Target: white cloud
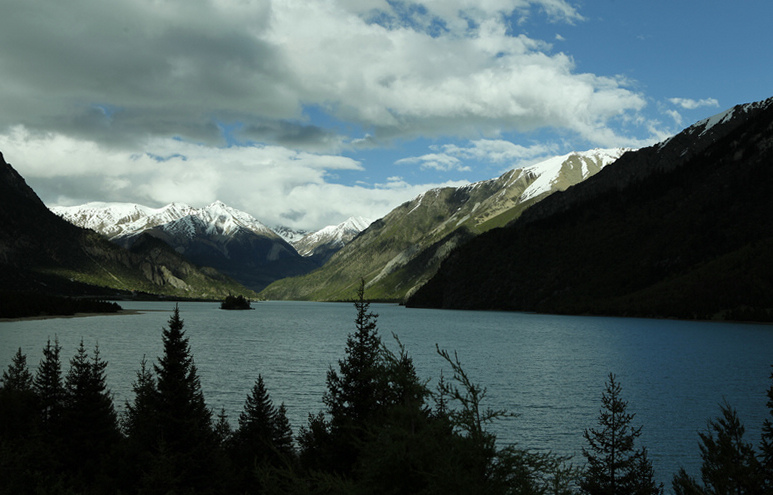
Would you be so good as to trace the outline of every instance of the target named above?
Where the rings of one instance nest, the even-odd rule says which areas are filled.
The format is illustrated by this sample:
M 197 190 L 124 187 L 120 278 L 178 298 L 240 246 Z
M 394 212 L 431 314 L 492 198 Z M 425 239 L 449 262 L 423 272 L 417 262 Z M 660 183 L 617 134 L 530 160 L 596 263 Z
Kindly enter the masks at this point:
M 647 100 L 622 77 L 579 73 L 570 54 L 553 52 L 551 44 L 512 31 L 539 10 L 553 23 L 582 23 L 583 17 L 567 0 L 425 0 L 415 4 L 377 0 L 180 0 L 54 1 L 6 0 L 0 22 L 1 74 L 0 148 L 47 202 L 128 201 L 159 205 L 173 200 L 202 205 L 218 198 L 265 221 L 312 228 L 343 220 L 335 215 L 377 216 L 426 189 L 444 183 L 442 175 L 413 185 L 396 179 L 377 186 L 333 184 L 335 171 L 350 171 L 351 184 L 362 178 L 363 164 L 340 154 L 431 136 L 441 145 L 426 155 L 400 160 L 437 172 L 470 171 L 474 160 L 500 164 L 529 160 L 551 150 L 544 145 L 522 147 L 494 139 L 504 134 L 551 128 L 598 146 L 636 145 L 620 132 L 619 122 L 636 122 Z M 459 139 L 478 139 L 465 146 L 442 144 Z M 646 132 L 651 123 L 636 124 Z
M 491 140 L 482 139 L 470 141 L 466 147 L 454 144 L 436 145 L 429 147 L 435 152 L 419 156 L 400 159 L 396 163 L 401 165 L 410 164 L 418 164 L 423 168 L 431 168 L 443 170 L 471 171 L 472 167 L 467 163 L 482 164 L 492 164 L 503 165 L 505 169 L 515 168 L 533 163 L 535 159 L 546 158 L 559 152 L 556 146 L 545 144 L 537 144 L 529 147 L 525 147 L 505 140 Z
M 448 171 L 452 170 L 461 171 L 471 171 L 470 167 L 463 165 L 461 161 L 457 158 L 443 153 L 431 153 L 416 157 L 410 157 L 398 160 L 395 163 L 399 165 L 408 164 L 419 164 L 423 168 L 429 168 L 437 170 Z
M 675 124 L 678 126 L 682 125 L 683 119 L 682 115 L 677 111 L 675 110 L 665 110 L 666 114 L 673 118 Z
M 356 161 L 346 157 L 301 152 L 277 146 L 264 146 L 217 148 L 170 139 L 151 138 L 143 147 L 144 153 L 117 151 L 94 143 L 53 134 L 36 135 L 22 127 L 15 127 L 8 135 L 0 135 L 0 150 L 48 205 L 70 205 L 93 201 L 124 201 L 159 206 L 172 202 L 183 202 L 200 207 L 219 199 L 234 207 L 245 210 L 267 224 L 312 229 L 340 222 L 347 217 L 357 215 L 378 219 L 395 207 L 430 188 L 458 183 L 409 184 L 398 177 L 390 177 L 386 184 L 350 186 L 329 183 L 327 177 L 333 171 L 359 171 L 363 167 Z
M 381 137 L 494 133 L 501 129 L 528 130 L 546 126 L 572 129 L 590 140 L 613 117 L 643 108 L 645 99 L 614 78 L 575 73 L 573 59 L 563 54 L 548 54 L 549 44 L 523 36 L 510 36 L 504 16 L 527 17 L 532 10 L 542 10 L 556 22 L 578 22 L 583 17 L 565 0 L 426 0 L 423 9 L 397 10 L 401 3 L 337 1 L 206 0 L 192 3 L 173 0 L 161 3 L 148 0 L 110 2 L 75 0 L 65 7 L 51 0 L 35 3 L 35 13 L 25 0 L 10 0 L 0 21 L 0 43 L 4 46 L 2 98 L 5 103 L 0 128 L 21 124 L 33 130 L 54 131 L 105 143 L 137 143 L 152 135 L 223 144 L 218 121 L 239 122 L 265 131 L 265 139 L 278 139 L 277 123 L 304 125 L 303 105 L 318 104 L 342 120 L 359 122 Z M 318 133 L 300 133 L 320 145 L 339 146 L 339 141 Z M 379 12 L 394 23 L 373 22 Z
M 669 98 L 669 102 L 675 105 L 688 110 L 693 110 L 702 107 L 718 107 L 719 103 L 717 99 L 711 98 L 701 99 L 699 100 L 683 98 Z

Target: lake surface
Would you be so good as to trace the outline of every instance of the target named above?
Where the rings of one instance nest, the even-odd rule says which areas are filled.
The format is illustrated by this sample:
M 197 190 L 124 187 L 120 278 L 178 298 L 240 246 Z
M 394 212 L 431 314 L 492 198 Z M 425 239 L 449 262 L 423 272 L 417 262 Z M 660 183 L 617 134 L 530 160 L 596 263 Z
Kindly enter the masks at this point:
M 580 454 L 584 429 L 596 427 L 601 395 L 609 372 L 616 374 L 635 424 L 644 426 L 639 442 L 648 448 L 658 477 L 670 490 L 670 479 L 680 466 L 697 475 L 699 468 L 698 431 L 705 429 L 707 420 L 719 415 L 719 403 L 725 398 L 735 407 L 746 427 L 746 439 L 758 446 L 761 425 L 768 413 L 766 398 L 773 361 L 773 326 L 617 318 L 556 316 L 518 313 L 407 309 L 397 305 L 373 304 L 382 340 L 394 350 L 393 332 L 405 345 L 421 377 L 429 380 L 433 389 L 442 369 L 449 378 L 448 368 L 436 352 L 436 346 L 457 353 L 470 378 L 488 388 L 488 406 L 520 415 L 491 426 L 501 443 L 516 443 L 522 447 L 573 455 L 575 464 L 585 463 Z M 274 403 L 285 402 L 295 434 L 310 414 L 321 410 L 327 370 L 343 357 L 347 335 L 354 331 L 355 310 L 351 303 L 264 302 L 255 304 L 255 311 L 221 311 L 216 303 L 179 303 L 207 403 L 217 412 L 224 407 L 233 427 L 258 374 L 262 375 Z M 165 327 L 175 303 L 163 302 L 121 302 L 125 309 L 144 310 L 141 314 L 116 315 L 9 322 L 0 322 L 0 367 L 5 370 L 17 348 L 21 347 L 34 373 L 48 337 L 61 343 L 64 374 L 82 338 L 90 352 L 98 342 L 101 356 L 108 361 L 107 378 L 119 411 L 131 396 L 131 386 L 144 355 L 153 364 L 162 353 L 161 330 Z

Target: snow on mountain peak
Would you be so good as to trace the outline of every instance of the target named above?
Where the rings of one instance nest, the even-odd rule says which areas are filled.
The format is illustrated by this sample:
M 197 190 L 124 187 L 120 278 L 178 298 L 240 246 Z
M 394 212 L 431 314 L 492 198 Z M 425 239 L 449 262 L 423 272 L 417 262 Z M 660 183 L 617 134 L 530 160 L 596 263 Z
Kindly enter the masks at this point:
M 160 208 L 153 208 L 131 203 L 113 203 L 93 202 L 78 206 L 51 208 L 53 212 L 74 224 L 95 230 L 110 238 L 133 235 L 154 227 L 174 223 L 174 229 L 180 229 L 191 236 L 198 226 L 210 233 L 228 235 L 242 228 L 264 235 L 274 235 L 273 231 L 248 214 L 230 207 L 218 200 L 199 210 L 183 203 L 171 203 Z
M 323 245 L 332 246 L 342 246 L 368 227 L 373 221 L 360 217 L 351 217 L 337 225 L 329 225 L 315 232 L 308 234 L 302 238 L 291 243 L 302 256 L 311 256 L 319 246 Z
M 579 161 L 583 181 L 591 172 L 588 166 L 592 163 L 600 169 L 614 162 L 627 151 L 632 151 L 628 148 L 622 148 L 602 149 L 598 148 L 582 152 L 572 152 L 565 155 L 554 157 L 522 169 L 524 173 L 529 173 L 536 176 L 534 182 L 528 186 L 522 195 L 520 200 L 525 201 L 552 190 L 552 185 L 560 180 L 561 174 L 567 165 L 572 166 L 574 160 Z

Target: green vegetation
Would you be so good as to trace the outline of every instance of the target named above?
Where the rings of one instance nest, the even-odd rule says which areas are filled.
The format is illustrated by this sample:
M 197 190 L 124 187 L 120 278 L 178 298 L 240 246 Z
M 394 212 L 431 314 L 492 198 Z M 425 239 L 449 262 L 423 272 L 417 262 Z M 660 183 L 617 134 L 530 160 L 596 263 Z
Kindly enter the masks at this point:
M 585 431 L 587 465 L 583 470 L 552 454 L 521 449 L 516 445 L 500 446 L 488 428 L 492 421 L 514 415 L 487 407 L 487 392 L 466 373 L 457 355 L 438 348 L 438 355 L 452 372 L 449 379 L 441 375 L 434 390 L 427 387 L 428 381 L 419 377 L 404 346 L 396 339 L 396 352 L 383 344 L 361 282 L 355 302 L 354 331 L 349 335 L 343 357 L 328 371 L 322 411 L 311 415 L 294 442 L 284 404 L 275 405 L 259 373 L 233 430 L 223 412 L 216 416 L 207 406 L 182 319 L 177 306 L 162 331 L 163 355 L 152 365 L 143 358 L 123 414 L 118 418 L 105 382 L 107 363 L 101 359 L 98 346 L 89 355 L 82 341 L 63 376 L 59 343 L 48 341 L 34 377 L 20 348 L 0 380 L 0 493 L 107 494 L 412 494 L 563 495 L 576 494 L 659 494 L 645 449 L 633 446 L 642 428 L 634 428 L 615 376 L 611 374 L 603 397 L 598 428 Z M 773 428 L 766 419 L 759 453 L 742 440 L 743 428 L 733 410 L 723 406 L 723 418 L 709 423 L 709 431 L 700 434 L 703 486 L 682 471 L 673 478 L 677 494 L 771 493 Z M 773 384 L 767 402 L 773 419 Z
M 122 309 L 117 303 L 91 299 L 64 297 L 27 292 L 0 291 L 0 318 L 14 318 L 48 316 L 69 316 L 78 313 L 115 313 Z
M 509 171 L 498 178 L 459 188 L 442 188 L 430 190 L 411 201 L 404 203 L 376 222 L 329 259 L 324 266 L 307 275 L 279 280 L 262 291 L 260 295 L 266 299 L 315 300 L 339 301 L 348 299 L 362 277 L 366 281 L 369 293 L 374 300 L 401 302 L 434 275 L 450 252 L 479 234 L 504 225 L 517 218 L 528 208 L 537 203 L 554 191 L 563 190 L 583 179 L 583 169 L 592 175 L 601 169 L 600 161 L 591 157 L 569 157 L 562 167 L 559 180 L 551 185 L 551 190 L 524 201 L 521 197 L 525 190 L 539 177 L 532 172 L 519 169 Z
M 252 309 L 250 300 L 241 295 L 235 296 L 230 294 L 221 302 L 220 309 L 229 310 L 247 310 Z
M 696 144 L 694 135 L 680 135 L 663 147 L 655 146 L 622 156 L 614 166 L 563 193 L 556 193 L 526 210 L 518 220 L 502 229 L 491 230 L 462 245 L 447 258 L 439 272 L 408 299 L 408 306 L 465 309 L 492 309 L 580 315 L 589 314 L 662 318 L 773 321 L 773 266 L 768 258 L 773 246 L 773 218 L 768 185 L 773 181 L 773 109 L 717 138 Z

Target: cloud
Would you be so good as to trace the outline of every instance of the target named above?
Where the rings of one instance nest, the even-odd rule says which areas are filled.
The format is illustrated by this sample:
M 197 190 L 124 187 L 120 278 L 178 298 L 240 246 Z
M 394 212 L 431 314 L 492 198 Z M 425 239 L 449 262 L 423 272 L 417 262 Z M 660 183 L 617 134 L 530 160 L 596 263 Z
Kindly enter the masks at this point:
M 494 133 L 501 129 L 530 130 L 546 126 L 569 128 L 590 139 L 612 118 L 644 107 L 645 99 L 614 78 L 575 73 L 573 59 L 561 53 L 548 54 L 549 45 L 522 35 L 512 37 L 507 20 L 513 16 L 527 18 L 532 10 L 542 10 L 553 22 L 581 22 L 582 16 L 564 0 L 428 0 L 409 9 L 403 2 L 341 0 L 324 2 L 249 0 L 241 2 L 221 0 L 155 2 L 151 0 L 120 1 L 107 4 L 93 0 L 74 0 L 65 6 L 51 0 L 31 4 L 22 0 L 10 0 L 0 21 L 0 41 L 6 52 L 0 67 L 4 75 L 0 98 L 5 102 L 0 129 L 21 124 L 35 131 L 49 131 L 114 145 L 134 146 L 148 136 L 179 137 L 216 146 L 224 144 L 220 122 L 244 124 L 248 136 L 279 144 L 312 142 L 315 150 L 336 150 L 341 141 L 308 126 L 305 105 L 318 105 L 337 118 L 363 126 L 382 138 Z M 290 121 L 300 126 L 289 130 Z
M 462 165 L 460 160 L 447 154 L 431 153 L 416 157 L 410 157 L 398 160 L 395 163 L 399 165 L 408 164 L 420 164 L 422 168 L 431 168 L 436 170 L 451 171 L 449 170 L 464 171 L 471 171 L 470 167 Z
M 675 124 L 678 126 L 682 125 L 683 119 L 682 115 L 677 111 L 675 110 L 665 110 L 666 114 L 673 118 Z
M 341 156 L 302 152 L 278 146 L 249 146 L 218 148 L 166 138 L 154 138 L 143 144 L 144 153 L 131 153 L 52 133 L 36 134 L 19 125 L 4 136 L 0 135 L 0 150 L 48 205 L 72 205 L 92 201 L 117 201 L 136 202 L 150 206 L 159 206 L 172 202 L 183 202 L 200 207 L 219 199 L 232 206 L 248 212 L 268 225 L 283 225 L 310 230 L 337 223 L 350 216 L 358 215 L 378 219 L 395 207 L 428 189 L 444 185 L 460 185 L 464 182 L 409 184 L 396 177 L 391 178 L 384 184 L 351 186 L 329 183 L 328 176 L 335 171 L 361 171 L 360 162 Z
M 675 105 L 688 110 L 693 110 L 702 107 L 719 107 L 719 101 L 713 98 L 700 99 L 700 100 L 681 98 L 669 98 L 669 102 Z
M 549 144 L 537 144 L 529 147 L 525 147 L 505 140 L 493 140 L 481 139 L 468 142 L 468 146 L 460 146 L 456 144 L 434 145 L 430 147 L 436 152 L 419 156 L 400 159 L 396 163 L 400 165 L 411 164 L 418 164 L 423 168 L 432 168 L 442 170 L 472 171 L 470 163 L 479 164 L 491 164 L 504 165 L 505 169 L 515 168 L 533 163 L 535 159 L 548 157 L 557 153 L 557 147 Z
M 138 202 L 156 206 L 175 200 L 201 205 L 218 198 L 265 221 L 314 228 L 343 220 L 335 215 L 377 216 L 426 189 L 447 183 L 441 173 L 470 170 L 479 162 L 507 165 L 539 156 L 551 147 L 521 147 L 497 139 L 504 134 L 550 129 L 597 146 L 635 145 L 636 140 L 621 131 L 621 124 L 655 135 L 654 123 L 639 119 L 647 100 L 623 77 L 579 72 L 571 56 L 517 31 L 539 11 L 551 23 L 576 24 L 585 19 L 567 0 L 425 0 L 413 3 L 384 0 L 194 0 L 41 1 L 6 0 L 0 22 L 1 74 L 0 147 L 47 202 L 67 204 L 97 200 Z M 345 155 L 425 138 L 437 139 L 438 147 L 426 154 L 397 161 L 439 173 L 417 185 L 396 179 L 379 185 L 356 185 L 366 172 L 363 164 Z M 353 186 L 334 183 L 340 171 L 347 171 Z M 460 138 L 467 146 L 443 144 Z

